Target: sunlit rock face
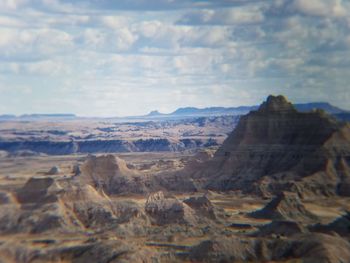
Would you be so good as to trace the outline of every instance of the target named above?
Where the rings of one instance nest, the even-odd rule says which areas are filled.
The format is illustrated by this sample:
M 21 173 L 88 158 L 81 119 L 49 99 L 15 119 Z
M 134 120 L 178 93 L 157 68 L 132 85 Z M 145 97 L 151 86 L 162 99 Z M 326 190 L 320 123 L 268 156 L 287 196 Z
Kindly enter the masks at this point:
M 125 161 L 113 155 L 94 156 L 90 155 L 84 163 L 81 168 L 81 175 L 77 176 L 77 180 L 83 183 L 87 183 L 92 185 L 98 189 L 102 189 L 104 191 L 108 194 L 125 193 L 142 193 L 147 192 L 144 181 L 145 177 L 140 175 L 138 171 L 128 168 L 128 167 Z
M 193 178 L 206 178 L 205 183 L 201 180 L 203 187 L 216 190 L 241 190 L 266 195 L 284 190 L 292 190 L 304 195 L 311 194 L 332 195 L 336 194 L 349 195 L 346 187 L 349 183 L 350 173 L 349 165 L 350 161 L 350 125 L 339 122 L 322 111 L 316 110 L 309 112 L 298 112 L 284 96 L 269 96 L 257 111 L 253 111 L 241 118 L 236 128 L 225 141 L 212 160 L 207 162 L 202 168 L 193 173 Z
M 154 193 L 150 194 L 145 205 L 145 211 L 151 218 L 153 223 L 158 225 L 175 224 L 195 224 L 195 218 L 193 210 L 188 206 L 184 203 L 179 200 L 175 197 L 171 196 L 167 196 L 161 191 Z

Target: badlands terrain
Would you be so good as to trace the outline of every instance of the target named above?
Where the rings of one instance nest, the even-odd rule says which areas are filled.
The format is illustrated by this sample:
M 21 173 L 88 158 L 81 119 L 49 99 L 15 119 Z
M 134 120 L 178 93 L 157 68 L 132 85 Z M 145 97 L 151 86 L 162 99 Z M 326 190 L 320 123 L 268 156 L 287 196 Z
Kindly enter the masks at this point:
M 307 110 L 294 106 L 282 96 L 269 96 L 263 103 L 244 115 L 198 116 L 170 119 L 156 112 L 148 119 L 126 121 L 89 119 L 49 120 L 19 120 L 8 119 L 1 122 L 0 141 L 0 262 L 252 262 L 350 262 L 350 124 L 323 110 Z

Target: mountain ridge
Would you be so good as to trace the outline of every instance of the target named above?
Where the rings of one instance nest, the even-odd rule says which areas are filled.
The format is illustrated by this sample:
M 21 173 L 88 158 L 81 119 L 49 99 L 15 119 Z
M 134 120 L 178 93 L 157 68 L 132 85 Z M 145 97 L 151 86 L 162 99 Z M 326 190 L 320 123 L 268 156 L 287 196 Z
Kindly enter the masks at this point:
M 221 114 L 226 115 L 241 115 L 246 114 L 253 110 L 257 110 L 259 107 L 259 105 L 254 105 L 250 106 L 225 107 L 207 107 L 203 108 L 191 107 L 192 106 L 186 107 L 181 107 L 170 113 L 162 113 L 156 110 L 153 111 L 144 116 L 152 116 L 156 117 L 159 116 L 201 116 Z M 327 102 L 311 102 L 307 103 L 296 103 L 292 105 L 299 111 L 304 112 L 320 109 L 332 114 L 350 114 L 350 111 L 341 108 L 333 105 Z
M 250 106 L 224 107 L 217 106 L 201 108 L 193 107 L 181 107 L 170 113 L 163 113 L 157 110 L 153 110 L 146 115 L 118 117 L 87 117 L 81 116 L 71 113 L 64 113 L 50 114 L 40 113 L 16 115 L 12 114 L 0 114 L 0 121 L 9 121 L 16 120 L 20 121 L 43 120 L 50 120 L 83 119 L 122 119 L 132 119 L 163 118 L 175 117 L 173 118 L 186 117 L 200 117 L 209 116 L 232 115 L 243 115 L 258 109 L 260 105 L 254 105 Z M 317 109 L 323 110 L 330 114 L 331 114 L 342 120 L 350 120 L 350 111 L 333 105 L 327 102 L 310 102 L 308 103 L 299 103 L 293 104 L 298 111 L 305 112 L 311 111 Z

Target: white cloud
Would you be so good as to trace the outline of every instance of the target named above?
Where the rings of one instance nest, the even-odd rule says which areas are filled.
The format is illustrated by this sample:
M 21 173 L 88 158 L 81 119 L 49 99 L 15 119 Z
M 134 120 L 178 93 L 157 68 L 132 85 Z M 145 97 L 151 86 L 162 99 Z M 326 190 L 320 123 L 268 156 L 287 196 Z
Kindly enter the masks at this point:
M 96 49 L 105 52 L 117 52 L 129 50 L 132 46 L 137 40 L 138 36 L 136 35 L 127 28 L 123 26 L 123 28 L 116 29 L 108 31 L 103 29 L 97 28 L 89 28 L 85 30 L 81 36 L 85 45 L 85 48 Z
M 340 0 L 306 0 L 308 1 L 302 0 L 294 0 L 292 7 L 301 12 L 307 15 L 319 16 L 323 16 L 344 17 L 348 15 L 349 15 L 349 9 L 347 10 L 344 4 L 344 1 Z
M 21 20 L 13 18 L 14 17 L 6 16 L 1 16 L 0 14 L 0 27 L 20 27 L 24 26 L 24 24 Z
M 116 48 L 119 50 L 127 50 L 131 48 L 131 47 L 135 42 L 138 38 L 137 36 L 132 33 L 129 29 L 124 27 L 119 29 L 114 32 L 115 34 L 116 40 L 115 38 Z
M 70 13 L 75 11 L 74 5 L 69 3 L 63 3 L 63 1 L 57 0 L 41 0 L 39 1 L 43 8 L 51 11 L 58 12 Z M 40 9 L 40 6 L 39 7 Z
M 209 25 L 229 25 L 252 24 L 262 22 L 265 18 L 260 6 L 256 5 L 252 6 L 233 8 L 203 10 L 199 10 L 188 13 L 183 16 L 179 21 L 180 24 Z
M 103 25 L 113 29 L 118 29 L 122 27 L 126 27 L 130 23 L 130 19 L 124 16 L 101 16 L 100 18 L 101 22 Z
M 7 57 L 9 59 L 11 58 L 15 60 L 25 60 L 29 58 L 46 56 L 53 55 L 58 53 L 65 52 L 70 49 L 73 45 L 73 37 L 69 34 L 63 31 L 52 29 L 18 29 L 0 28 L 0 55 Z
M 29 0 L 3 0 L 1 1 L 0 2 L 0 10 L 15 10 L 19 7 L 25 4 Z
M 68 73 L 69 71 L 68 65 L 66 65 L 60 61 L 46 60 L 47 61 L 42 61 L 31 63 L 25 65 L 25 71 L 30 74 L 49 75 L 63 75 Z

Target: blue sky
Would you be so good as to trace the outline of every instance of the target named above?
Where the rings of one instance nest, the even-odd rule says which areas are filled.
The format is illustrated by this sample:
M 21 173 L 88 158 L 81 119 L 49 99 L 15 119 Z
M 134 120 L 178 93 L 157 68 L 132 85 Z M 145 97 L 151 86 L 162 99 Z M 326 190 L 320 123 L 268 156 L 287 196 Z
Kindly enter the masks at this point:
M 285 94 L 293 102 L 325 101 L 350 110 L 350 0 L 219 0 L 213 1 L 167 0 L 0 0 L 0 114 L 47 113 L 69 112 L 85 116 L 122 116 L 143 114 L 155 109 L 168 113 L 179 107 L 190 106 L 198 107 L 251 105 L 259 103 L 269 94 Z

